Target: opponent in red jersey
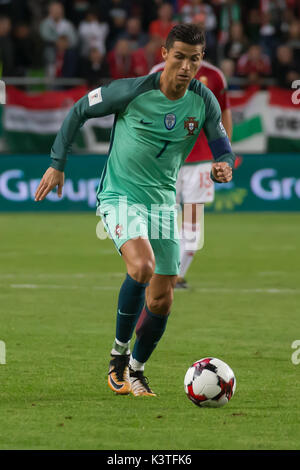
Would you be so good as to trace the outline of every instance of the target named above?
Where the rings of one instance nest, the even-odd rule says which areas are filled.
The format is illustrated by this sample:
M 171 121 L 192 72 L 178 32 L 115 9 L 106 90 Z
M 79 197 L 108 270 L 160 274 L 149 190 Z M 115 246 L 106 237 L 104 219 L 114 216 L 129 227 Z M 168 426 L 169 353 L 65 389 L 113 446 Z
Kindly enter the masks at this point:
M 204 240 L 204 203 L 214 201 L 214 184 L 210 178 L 211 164 L 213 157 L 203 130 L 199 136 L 192 151 L 179 172 L 176 188 L 177 198 L 177 202 L 185 208 L 185 213 L 182 214 L 181 243 L 181 266 L 176 288 L 186 288 L 187 284 L 185 280 L 185 276 L 196 252 L 195 246 L 199 249 L 203 248 Z M 222 122 L 230 140 L 232 133 L 232 118 L 227 91 L 227 85 L 226 80 L 221 70 L 206 61 L 202 61 L 195 78 L 199 80 L 213 92 L 219 102 L 222 114 Z M 158 72 L 164 69 L 164 62 L 153 67 L 150 73 Z

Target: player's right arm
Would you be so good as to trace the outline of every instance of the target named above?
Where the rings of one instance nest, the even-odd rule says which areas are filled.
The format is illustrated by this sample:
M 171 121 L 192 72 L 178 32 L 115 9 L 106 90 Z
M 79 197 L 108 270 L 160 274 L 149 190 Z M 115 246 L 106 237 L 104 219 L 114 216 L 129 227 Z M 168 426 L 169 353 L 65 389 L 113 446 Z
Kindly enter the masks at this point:
M 61 197 L 64 180 L 64 170 L 66 163 L 68 154 L 78 131 L 88 119 L 117 113 L 125 109 L 131 98 L 134 87 L 133 79 L 117 80 L 105 86 L 93 90 L 83 97 L 72 107 L 64 121 L 57 135 L 51 150 L 51 164 L 43 176 L 35 194 L 35 201 L 42 201 L 53 188 L 58 187 L 58 196 Z

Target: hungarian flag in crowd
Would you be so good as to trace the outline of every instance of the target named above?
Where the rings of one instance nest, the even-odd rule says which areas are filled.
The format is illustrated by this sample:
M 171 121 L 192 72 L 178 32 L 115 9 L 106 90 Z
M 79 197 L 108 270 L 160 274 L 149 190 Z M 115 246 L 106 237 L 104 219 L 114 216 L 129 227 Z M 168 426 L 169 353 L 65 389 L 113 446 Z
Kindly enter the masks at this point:
M 269 152 L 300 152 L 300 90 L 285 90 L 275 87 L 269 88 L 268 99 L 268 119 L 266 119 L 265 128 L 267 136 L 267 148 Z
M 233 149 L 239 153 L 256 153 L 299 152 L 300 148 L 300 90 L 287 90 L 275 87 L 271 87 L 265 91 L 260 91 L 256 88 L 251 88 L 245 91 L 231 93 L 230 100 L 233 117 L 234 126 L 233 131 Z
M 14 87 L 7 87 L 7 103 L 4 110 L 3 123 L 4 136 L 8 151 L 15 153 L 50 153 L 51 148 L 56 135 L 59 130 L 64 119 L 75 102 L 87 93 L 87 88 L 82 86 L 68 90 L 58 91 L 49 91 L 40 93 L 30 94 L 24 92 Z M 86 123 L 82 131 L 78 133 L 73 150 L 94 151 L 106 151 L 113 120 L 112 116 L 98 119 L 92 119 Z M 101 142 L 105 142 L 104 148 L 101 147 Z
M 234 151 L 241 153 L 255 152 L 260 153 L 264 152 L 266 148 L 266 137 L 264 132 L 263 117 L 264 109 L 266 108 L 267 96 L 259 92 L 257 87 L 252 87 L 245 91 L 233 92 L 229 94 L 230 98 L 230 105 L 232 110 L 233 122 L 233 130 L 232 143 Z
M 300 90 L 286 90 L 273 87 L 261 92 L 256 86 L 246 90 L 229 92 L 234 125 L 232 142 L 235 153 L 300 152 L 300 101 Z M 3 133 L 7 150 L 14 153 L 49 153 L 55 137 L 65 117 L 74 103 L 88 91 L 85 87 L 79 87 L 64 91 L 52 91 L 35 94 L 28 94 L 13 87 L 7 87 L 7 101 L 2 118 L 3 122 Z M 105 117 L 88 120 L 78 134 L 72 152 L 106 153 L 113 121 L 113 115 Z

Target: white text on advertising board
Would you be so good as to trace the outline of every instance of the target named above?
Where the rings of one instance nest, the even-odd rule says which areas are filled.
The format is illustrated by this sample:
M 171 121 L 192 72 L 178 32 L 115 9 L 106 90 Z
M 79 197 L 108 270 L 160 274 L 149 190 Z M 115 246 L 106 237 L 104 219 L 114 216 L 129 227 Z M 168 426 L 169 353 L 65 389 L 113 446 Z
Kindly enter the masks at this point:
M 0 196 L 9 201 L 22 202 L 30 200 L 34 200 L 35 193 L 39 183 L 40 179 L 25 180 L 23 171 L 19 169 L 11 169 L 0 174 Z M 76 183 L 70 179 L 66 179 L 64 186 L 62 199 L 69 200 L 74 202 L 85 201 L 89 207 L 96 207 L 96 189 L 100 179 L 91 178 L 93 179 L 79 179 Z M 54 191 L 48 194 L 47 199 L 52 202 L 58 202 L 61 200 Z
M 288 200 L 296 196 L 296 197 L 300 198 L 300 178 L 290 177 L 278 178 L 278 170 L 271 168 L 265 168 L 255 172 L 252 176 L 250 184 L 253 192 L 256 196 L 262 199 L 267 200 Z

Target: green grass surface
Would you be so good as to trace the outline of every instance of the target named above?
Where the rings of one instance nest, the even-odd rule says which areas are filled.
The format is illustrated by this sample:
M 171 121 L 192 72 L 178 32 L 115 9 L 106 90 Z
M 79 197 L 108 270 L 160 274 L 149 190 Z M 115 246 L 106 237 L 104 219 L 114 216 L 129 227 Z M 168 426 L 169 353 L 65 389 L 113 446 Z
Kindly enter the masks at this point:
M 7 364 L 0 366 L 0 449 L 279 449 L 300 449 L 299 391 L 300 365 L 294 365 L 291 360 L 293 341 L 299 339 L 300 279 L 299 259 L 300 217 L 295 214 L 256 214 L 206 215 L 205 248 L 198 253 L 189 273 L 190 290 L 177 292 L 167 330 L 147 366 L 152 388 L 159 394 L 157 398 L 114 395 L 107 386 L 107 372 L 110 350 L 114 335 L 116 302 L 119 288 L 125 273 L 122 259 L 117 254 L 110 240 L 99 241 L 94 233 L 97 221 L 93 214 L 9 214 L 0 216 L 0 339 L 6 342 Z M 199 409 L 187 399 L 183 390 L 183 380 L 186 370 L 192 362 L 206 356 L 215 356 L 227 362 L 235 372 L 237 380 L 236 394 L 228 405 L 219 409 Z

